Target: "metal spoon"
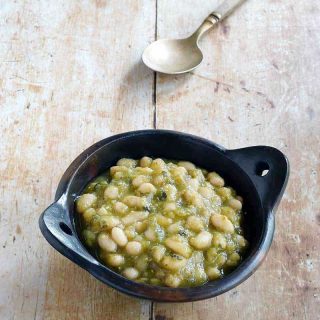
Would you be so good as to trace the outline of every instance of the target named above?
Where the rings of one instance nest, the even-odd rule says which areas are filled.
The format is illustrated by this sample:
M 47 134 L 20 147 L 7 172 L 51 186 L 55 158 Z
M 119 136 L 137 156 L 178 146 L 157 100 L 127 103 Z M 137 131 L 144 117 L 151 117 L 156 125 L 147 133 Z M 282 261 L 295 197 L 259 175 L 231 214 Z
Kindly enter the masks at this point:
M 203 55 L 198 45 L 199 40 L 204 33 L 231 13 L 234 9 L 246 0 L 225 0 L 216 10 L 209 15 L 195 32 L 190 36 L 188 38 L 171 40 L 167 39 L 158 40 L 149 45 L 144 51 L 142 57 L 143 61 L 147 66 L 155 71 L 168 74 L 179 74 L 191 71 L 197 67 L 203 60 Z

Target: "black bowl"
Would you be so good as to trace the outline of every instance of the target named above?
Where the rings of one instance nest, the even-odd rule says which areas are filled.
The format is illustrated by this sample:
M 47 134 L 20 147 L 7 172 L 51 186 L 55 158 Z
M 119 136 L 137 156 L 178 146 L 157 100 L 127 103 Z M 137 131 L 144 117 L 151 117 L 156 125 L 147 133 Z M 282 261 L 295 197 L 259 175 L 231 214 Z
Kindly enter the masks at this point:
M 61 179 L 55 197 L 56 201 L 43 212 L 39 220 L 39 224 L 43 235 L 52 246 L 62 254 L 86 270 L 99 280 L 120 291 L 135 297 L 165 302 L 180 302 L 200 300 L 219 295 L 233 288 L 248 278 L 257 268 L 263 260 L 271 244 L 275 227 L 274 218 L 274 213 L 286 187 L 289 173 L 289 166 L 287 158 L 277 149 L 265 146 L 258 146 L 232 150 L 227 150 L 207 140 L 194 136 L 174 131 L 158 130 L 144 130 L 125 133 L 113 136 L 96 143 L 77 157 L 69 167 Z M 232 272 L 220 280 L 209 282 L 202 286 L 186 288 L 172 288 L 153 286 L 138 283 L 128 280 L 100 263 L 95 257 L 90 254 L 80 240 L 77 233 L 78 223 L 74 210 L 74 202 L 88 182 L 115 164 L 117 160 L 124 157 L 139 158 L 145 155 L 178 160 L 188 160 L 205 169 L 218 172 L 226 180 L 226 184 L 233 187 L 244 199 L 244 210 L 246 214 L 244 220 L 245 235 L 250 244 L 247 254 L 241 264 Z

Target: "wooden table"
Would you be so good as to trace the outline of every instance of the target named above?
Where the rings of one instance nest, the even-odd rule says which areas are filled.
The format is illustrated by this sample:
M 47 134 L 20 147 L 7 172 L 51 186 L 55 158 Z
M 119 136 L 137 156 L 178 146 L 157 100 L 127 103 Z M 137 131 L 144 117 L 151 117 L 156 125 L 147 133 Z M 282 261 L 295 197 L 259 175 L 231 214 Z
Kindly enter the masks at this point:
M 69 1 L 20 0 L 14 1 L 0 1 L 0 106 L 1 110 L 0 167 L 0 319 L 154 319 L 158 320 L 187 319 L 320 319 L 320 203 L 320 154 L 319 150 L 320 134 L 320 1 L 268 0 L 248 0 L 235 14 L 206 36 L 201 43 L 205 56 L 203 64 L 192 73 L 180 76 L 156 75 L 141 63 L 142 50 L 156 38 L 185 36 L 195 29 L 218 2 L 214 0 L 123 0 Z M 235 289 L 219 297 L 201 302 L 178 304 L 161 304 L 141 301 L 125 296 L 102 284 L 51 248 L 41 235 L 38 226 L 38 216 L 52 201 L 60 177 L 71 161 L 84 149 L 100 139 L 121 132 L 145 128 L 164 128 L 188 132 L 208 138 L 228 148 L 261 144 L 272 145 L 282 150 L 290 158 L 291 174 L 288 187 L 276 216 L 276 232 L 272 247 L 265 262 L 251 278 Z

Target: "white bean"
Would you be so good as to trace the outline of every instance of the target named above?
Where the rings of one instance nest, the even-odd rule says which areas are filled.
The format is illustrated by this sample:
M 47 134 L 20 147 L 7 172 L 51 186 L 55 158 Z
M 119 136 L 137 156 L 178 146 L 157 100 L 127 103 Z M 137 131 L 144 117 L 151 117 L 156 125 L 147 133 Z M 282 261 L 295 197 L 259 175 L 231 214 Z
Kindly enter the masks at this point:
M 122 214 L 126 213 L 128 209 L 128 206 L 121 202 L 116 202 L 113 207 L 116 212 Z
M 121 219 L 124 225 L 129 225 L 139 221 L 141 221 L 147 218 L 149 214 L 149 212 L 147 211 L 133 211 Z
M 153 183 L 157 186 L 162 186 L 164 184 L 165 180 L 163 176 L 164 175 L 156 175 L 153 179 Z
M 106 188 L 104 192 L 104 199 L 106 200 L 110 199 L 114 199 L 118 198 L 119 194 L 119 191 L 117 187 L 113 186 L 110 186 Z
M 190 179 L 189 183 L 189 187 L 196 191 L 197 191 L 199 187 L 199 183 L 198 179 L 194 178 L 192 179 Z
M 123 158 L 119 160 L 118 159 L 117 166 L 124 166 L 130 168 L 132 168 L 136 166 L 137 161 L 132 159 L 124 158 Z
M 198 191 L 202 197 L 203 196 L 205 198 L 210 199 L 213 195 L 214 194 L 212 189 L 211 189 L 207 187 L 200 187 L 198 190 Z
M 122 247 L 126 245 L 128 241 L 127 237 L 122 229 L 118 227 L 114 227 L 111 232 L 112 239 L 120 246 Z
M 143 167 L 149 167 L 151 165 L 152 161 L 153 160 L 149 157 L 145 156 L 144 157 L 140 159 L 140 166 Z
M 113 176 L 118 172 L 122 172 L 124 173 L 128 172 L 128 168 L 125 166 L 113 166 L 110 168 L 110 172 L 111 176 Z
M 178 166 L 184 167 L 187 170 L 194 170 L 196 168 L 194 164 L 190 162 L 186 161 L 180 161 L 179 163 L 178 161 Z
M 158 224 L 163 227 L 167 227 L 173 223 L 171 222 L 173 222 L 171 218 L 166 217 L 162 215 L 158 215 L 156 216 Z
M 156 192 L 156 188 L 152 185 L 154 184 L 148 183 L 143 183 L 139 186 L 138 191 L 143 194 L 155 193 Z
M 211 217 L 211 224 L 219 230 L 226 233 L 233 233 L 234 231 L 234 227 L 230 220 L 225 216 L 220 214 L 213 214 Z
M 221 274 L 218 268 L 214 267 L 208 267 L 206 270 L 206 272 L 208 276 L 209 280 L 215 280 L 221 277 Z
M 203 220 L 202 222 L 201 218 L 194 216 L 189 216 L 187 219 L 186 223 L 186 227 L 193 231 L 198 232 L 199 232 L 204 229 Z
M 88 210 L 87 208 L 83 214 L 83 217 L 84 219 L 87 223 L 90 222 L 93 217 L 96 213 L 96 210 L 92 208 L 88 208 Z
M 218 187 L 223 187 L 224 185 L 224 181 L 222 177 L 220 177 L 217 173 L 213 172 L 212 172 L 208 174 L 207 178 L 208 180 L 213 186 Z
M 134 256 L 139 255 L 142 251 L 142 246 L 140 242 L 136 241 L 131 241 L 127 243 L 126 248 L 127 253 Z
M 154 171 L 157 174 L 161 173 L 161 172 L 165 171 L 166 167 L 166 165 L 164 161 L 162 159 L 158 158 L 158 159 L 153 160 L 150 166 Z
M 178 235 L 175 235 L 165 239 L 164 243 L 166 246 L 167 247 L 178 254 L 186 258 L 189 258 L 191 254 L 191 249 L 189 246 L 182 237 Z
M 164 206 L 163 210 L 166 212 L 172 211 L 176 210 L 176 204 L 173 202 L 167 202 Z
M 100 247 L 104 250 L 108 252 L 116 252 L 117 248 L 117 244 L 110 238 L 108 234 L 104 233 L 100 233 L 98 237 L 98 243 Z
M 164 186 L 164 190 L 167 196 L 167 201 L 175 201 L 177 196 L 177 191 L 176 187 L 170 184 L 168 184 Z
M 132 185 L 136 188 L 143 184 L 144 183 L 148 181 L 148 178 L 146 176 L 140 175 L 136 177 L 132 180 Z
M 242 205 L 241 201 L 240 201 L 236 199 L 232 198 L 233 199 L 230 199 L 228 203 L 230 207 L 236 210 L 240 210 L 242 209 Z
M 130 207 L 134 207 L 141 208 L 145 205 L 145 201 L 146 202 L 144 198 L 135 196 L 126 196 L 123 200 L 124 203 Z
M 181 280 L 178 276 L 170 274 L 168 274 L 165 279 L 164 282 L 167 286 L 174 288 L 178 287 L 180 285 L 181 281 Z
M 169 256 L 164 256 L 162 260 L 161 259 L 161 264 L 164 268 L 172 271 L 176 271 L 181 269 L 186 265 L 187 261 L 188 260 L 180 256 L 173 257 Z
M 123 256 L 119 254 L 108 254 L 106 260 L 108 264 L 114 267 L 117 267 L 123 264 L 124 264 L 125 260 Z
M 112 216 L 101 216 L 100 221 L 100 226 L 103 228 L 108 229 L 112 229 L 114 227 L 119 225 L 120 224 L 120 220 L 116 217 Z
M 131 280 L 133 280 L 137 278 L 138 278 L 139 274 L 138 270 L 134 268 L 127 268 L 123 271 L 123 275 L 127 278 Z
M 97 199 L 97 198 L 94 194 L 90 194 L 84 194 L 80 196 L 77 200 L 77 208 L 78 212 L 82 213 L 87 209 L 93 206 L 95 203 Z
M 145 237 L 149 240 L 151 241 L 155 241 L 156 239 L 156 235 L 155 231 L 151 228 L 149 227 L 144 233 Z
M 209 248 L 211 244 L 212 236 L 212 235 L 210 232 L 206 231 L 202 231 L 195 237 L 190 239 L 190 244 L 194 247 L 199 250 L 203 250 Z
M 151 253 L 155 262 L 159 263 L 163 257 L 166 251 L 166 249 L 165 247 L 161 245 L 156 245 L 158 246 L 154 246 L 151 250 Z
M 215 233 L 213 236 L 212 242 L 215 247 L 219 247 L 219 246 L 223 249 L 225 249 L 227 244 L 226 239 L 223 235 L 219 233 Z

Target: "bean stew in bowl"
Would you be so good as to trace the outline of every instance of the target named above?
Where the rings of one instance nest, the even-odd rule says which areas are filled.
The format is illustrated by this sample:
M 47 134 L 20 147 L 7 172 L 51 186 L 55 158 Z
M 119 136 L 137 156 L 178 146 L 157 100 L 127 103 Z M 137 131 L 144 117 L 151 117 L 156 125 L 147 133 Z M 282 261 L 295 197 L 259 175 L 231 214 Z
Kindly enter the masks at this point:
M 119 134 L 97 142 L 82 153 L 74 160 L 63 175 L 56 192 L 55 201 L 40 215 L 39 224 L 42 234 L 55 249 L 99 280 L 123 293 L 139 298 L 165 302 L 183 302 L 201 300 L 219 295 L 235 287 L 252 275 L 264 259 L 271 245 L 275 226 L 275 212 L 286 186 L 289 172 L 288 160 L 278 149 L 265 146 L 258 146 L 228 150 L 206 139 L 179 132 L 164 130 L 143 130 Z
M 105 264 L 129 279 L 149 284 L 173 287 L 183 287 L 201 285 L 210 280 L 220 279 L 239 264 L 248 245 L 241 226 L 242 214 L 242 199 L 231 187 L 225 187 L 224 179 L 216 173 L 197 168 L 193 163 L 185 161 L 168 161 L 160 158 L 154 159 L 145 156 L 139 160 L 125 158 L 121 159 L 105 173 L 89 183 L 82 194 L 76 201 L 76 209 L 81 221 L 82 236 L 87 247 Z

